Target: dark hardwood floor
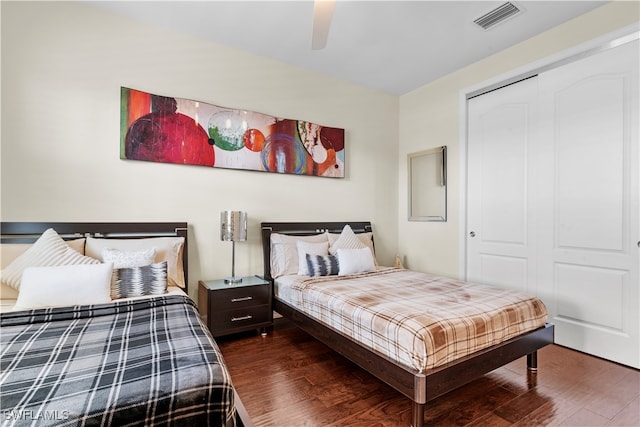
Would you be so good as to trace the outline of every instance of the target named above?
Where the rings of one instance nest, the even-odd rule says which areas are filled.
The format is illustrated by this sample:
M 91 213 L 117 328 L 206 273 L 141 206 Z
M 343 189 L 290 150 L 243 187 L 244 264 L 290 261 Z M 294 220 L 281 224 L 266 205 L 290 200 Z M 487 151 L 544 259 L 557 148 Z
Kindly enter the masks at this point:
M 234 384 L 255 426 L 406 426 L 410 425 L 411 407 L 409 400 L 283 319 L 279 318 L 273 331 L 265 339 L 255 332 L 216 339 L 222 351 Z M 431 426 L 529 426 L 546 425 L 569 426 L 640 426 L 640 371 L 596 358 L 553 344 L 538 353 L 538 374 L 528 374 L 524 357 L 426 405 L 425 424 Z

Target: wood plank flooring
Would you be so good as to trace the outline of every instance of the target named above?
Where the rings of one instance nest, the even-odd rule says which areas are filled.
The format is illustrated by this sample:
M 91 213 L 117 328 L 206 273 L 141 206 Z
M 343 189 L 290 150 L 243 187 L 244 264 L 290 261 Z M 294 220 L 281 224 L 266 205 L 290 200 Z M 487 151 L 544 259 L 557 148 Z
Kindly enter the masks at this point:
M 255 426 L 406 426 L 410 425 L 411 405 L 408 399 L 283 319 L 278 319 L 274 330 L 265 339 L 255 332 L 216 339 L 223 354 L 237 391 Z M 580 353 L 560 346 L 551 345 L 538 352 L 538 374 L 528 374 L 524 357 L 426 405 L 425 422 L 427 426 L 535 426 L 541 425 L 566 426 L 640 426 L 640 371 Z

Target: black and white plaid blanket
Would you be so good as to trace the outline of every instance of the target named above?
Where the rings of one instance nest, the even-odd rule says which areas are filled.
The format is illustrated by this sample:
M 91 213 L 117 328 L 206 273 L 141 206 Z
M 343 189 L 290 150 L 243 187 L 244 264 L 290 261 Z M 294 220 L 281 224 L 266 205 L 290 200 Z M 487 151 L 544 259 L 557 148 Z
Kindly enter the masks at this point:
M 111 426 L 140 425 L 204 426 L 208 425 L 225 426 L 236 424 L 232 385 L 220 351 L 201 321 L 193 300 L 184 296 L 163 296 L 154 298 L 97 305 L 56 308 L 4 313 L 0 314 L 0 420 L 3 426 L 24 425 Z

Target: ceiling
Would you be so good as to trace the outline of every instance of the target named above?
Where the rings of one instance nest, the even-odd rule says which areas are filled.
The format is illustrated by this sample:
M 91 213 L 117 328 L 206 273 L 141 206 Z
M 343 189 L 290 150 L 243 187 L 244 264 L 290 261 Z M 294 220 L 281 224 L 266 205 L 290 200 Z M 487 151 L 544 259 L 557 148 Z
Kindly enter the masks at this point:
M 486 31 L 472 22 L 505 2 L 501 1 L 359 1 L 336 0 L 326 47 L 320 50 L 311 50 L 313 2 L 308 0 L 291 1 L 89 1 L 93 5 L 135 19 L 195 36 L 395 95 L 402 95 L 463 67 L 516 44 L 606 3 L 602 1 L 511 1 L 523 11 Z

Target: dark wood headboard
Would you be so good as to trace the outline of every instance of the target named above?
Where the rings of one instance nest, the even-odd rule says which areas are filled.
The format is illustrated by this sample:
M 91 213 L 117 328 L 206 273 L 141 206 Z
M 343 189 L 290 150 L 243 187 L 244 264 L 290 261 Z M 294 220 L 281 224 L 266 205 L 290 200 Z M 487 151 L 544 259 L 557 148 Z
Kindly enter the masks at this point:
M 64 240 L 69 240 L 86 237 L 130 239 L 156 237 L 184 237 L 185 241 L 183 249 L 183 265 L 185 284 L 184 292 L 188 292 L 188 224 L 184 222 L 146 222 L 142 223 L 126 222 L 0 222 L 0 243 L 34 243 L 46 229 L 53 228 Z
M 265 222 L 261 223 L 261 229 L 264 267 L 264 278 L 267 280 L 272 280 L 270 269 L 271 262 L 270 259 L 271 252 L 270 247 L 270 234 L 277 233 L 291 235 L 311 235 L 320 234 L 325 232 L 336 233 L 340 233 L 345 225 L 349 225 L 355 233 L 373 232 L 371 222 L 365 221 L 358 221 L 352 222 L 348 221 L 346 222 Z

